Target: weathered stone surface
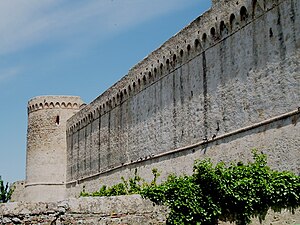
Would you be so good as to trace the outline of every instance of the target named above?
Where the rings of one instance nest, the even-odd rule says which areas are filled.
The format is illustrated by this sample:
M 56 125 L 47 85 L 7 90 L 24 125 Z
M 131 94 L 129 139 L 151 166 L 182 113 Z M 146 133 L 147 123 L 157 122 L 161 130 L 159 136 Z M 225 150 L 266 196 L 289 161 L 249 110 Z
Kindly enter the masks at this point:
M 191 173 L 194 158 L 212 157 L 214 161 L 250 160 L 250 148 L 257 148 L 268 154 L 271 167 L 280 170 L 290 170 L 300 174 L 299 129 L 299 113 L 295 112 L 299 106 L 300 92 L 300 1 L 286 0 L 272 1 L 226 0 L 214 2 L 214 7 L 198 18 L 131 69 L 127 75 L 70 119 L 67 123 L 68 154 L 67 179 L 68 196 L 78 196 L 84 185 L 88 191 L 95 191 L 102 184 L 111 185 L 120 181 L 121 177 L 133 176 L 134 168 L 138 168 L 139 174 L 150 181 L 152 168 L 158 168 L 164 180 L 169 173 Z M 289 117 L 281 118 L 280 116 L 290 112 Z M 203 140 L 210 141 L 198 145 Z
M 25 180 L 21 180 L 23 181 L 18 181 L 13 183 L 10 188 L 14 190 L 11 197 L 10 201 L 12 202 L 19 201 L 23 201 L 24 199 Z
M 27 145 L 26 179 L 23 199 L 19 199 L 17 200 L 34 201 L 55 201 L 65 199 L 65 186 L 67 161 L 66 150 L 66 121 L 78 111 L 83 103 L 80 97 L 70 96 L 41 96 L 31 99 L 28 103 L 28 122 Z
M 0 224 L 8 225 L 13 224 L 34 224 L 47 225 L 54 224 L 58 225 L 79 224 L 121 225 L 154 225 L 165 224 L 168 211 L 167 207 L 155 205 L 148 200 L 143 199 L 138 195 L 132 195 L 130 196 L 104 197 L 94 197 L 74 199 L 70 199 L 55 203 L 14 203 L 0 204 Z M 285 211 L 279 213 L 269 212 L 265 221 L 261 224 L 266 225 L 280 225 L 287 224 L 292 225 L 300 223 L 300 210 L 297 210 L 295 214 Z M 254 218 L 252 225 L 256 225 L 260 224 L 258 220 Z M 230 225 L 227 223 L 219 222 L 220 225 Z
M 165 224 L 167 212 L 166 207 L 154 205 L 153 203 L 148 200 L 143 199 L 137 195 L 130 196 L 104 197 L 70 199 L 55 203 L 14 203 L 0 204 L 0 224 L 39 224 L 43 225 L 54 224 L 104 224 L 128 224 L 132 225 L 149 224 Z

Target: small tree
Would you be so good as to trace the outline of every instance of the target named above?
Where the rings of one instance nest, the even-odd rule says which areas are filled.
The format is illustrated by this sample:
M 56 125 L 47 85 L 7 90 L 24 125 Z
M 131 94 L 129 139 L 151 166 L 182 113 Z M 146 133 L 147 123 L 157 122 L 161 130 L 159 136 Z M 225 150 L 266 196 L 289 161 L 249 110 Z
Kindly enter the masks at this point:
M 10 188 L 9 187 L 8 181 L 5 186 L 4 183 L 4 182 L 1 177 L 0 175 L 0 203 L 5 203 L 9 201 L 11 197 L 13 190 L 14 189 Z

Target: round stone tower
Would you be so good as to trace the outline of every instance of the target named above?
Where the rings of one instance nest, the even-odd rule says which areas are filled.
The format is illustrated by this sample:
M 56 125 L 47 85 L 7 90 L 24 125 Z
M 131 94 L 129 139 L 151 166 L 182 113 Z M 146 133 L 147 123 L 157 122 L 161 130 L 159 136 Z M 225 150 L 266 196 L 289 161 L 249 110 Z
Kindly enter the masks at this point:
M 78 111 L 83 104 L 83 102 L 80 97 L 72 96 L 40 96 L 32 99 L 28 102 L 28 120 L 27 143 L 26 174 L 25 193 L 24 200 L 36 202 L 37 201 L 55 201 L 64 199 L 65 195 L 66 165 L 66 151 L 67 147 L 66 140 L 66 123 L 68 119 Z

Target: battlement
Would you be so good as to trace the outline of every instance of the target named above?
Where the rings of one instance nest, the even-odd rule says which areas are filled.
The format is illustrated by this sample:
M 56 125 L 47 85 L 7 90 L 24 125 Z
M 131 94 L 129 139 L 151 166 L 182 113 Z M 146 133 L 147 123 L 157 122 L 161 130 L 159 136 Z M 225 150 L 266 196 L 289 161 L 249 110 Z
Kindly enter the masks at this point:
M 39 96 L 37 97 L 32 98 L 34 99 L 29 100 L 27 110 L 28 108 L 28 113 L 30 113 L 38 110 L 47 109 L 57 108 L 68 109 L 79 109 L 85 105 L 79 96 Z
M 259 1 L 255 0 L 240 1 L 230 0 L 222 1 L 213 1 L 213 7 L 202 15 L 196 19 L 137 64 L 123 78 L 102 94 L 86 107 L 85 110 L 77 114 L 75 118 L 71 118 L 68 124 L 70 129 L 79 129 L 90 121 L 91 118 L 96 118 L 107 113 L 114 108 L 120 105 L 133 96 L 157 82 L 170 73 L 175 71 L 183 65 L 225 40 L 245 27 L 258 18 L 262 16 L 270 10 L 284 2 L 283 0 L 276 1 L 272 0 Z

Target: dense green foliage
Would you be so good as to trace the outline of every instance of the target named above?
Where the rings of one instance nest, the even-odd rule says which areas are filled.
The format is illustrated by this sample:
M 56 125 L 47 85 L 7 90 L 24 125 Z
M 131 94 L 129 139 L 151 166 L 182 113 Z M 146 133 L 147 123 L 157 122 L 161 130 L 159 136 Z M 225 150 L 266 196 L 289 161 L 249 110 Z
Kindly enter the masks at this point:
M 0 175 L 0 203 L 5 203 L 9 201 L 11 197 L 13 190 L 9 188 L 9 184 L 7 182 L 5 186 L 3 181 Z
M 240 162 L 236 164 L 232 163 L 228 166 L 221 162 L 214 166 L 212 162 L 208 159 L 195 162 L 193 175 L 189 176 L 180 176 L 170 175 L 166 181 L 158 185 L 156 183 L 156 179 L 158 175 L 157 170 L 154 170 L 154 181 L 147 185 L 137 174 L 128 182 L 123 179 L 123 183 L 115 185 L 110 188 L 102 187 L 99 191 L 92 194 L 82 193 L 82 196 L 88 195 L 99 196 L 118 195 L 138 193 L 147 198 L 159 204 L 166 204 L 170 209 L 170 213 L 168 219 L 168 224 L 197 224 L 213 225 L 217 224 L 218 220 L 227 221 L 234 221 L 239 225 L 245 225 L 250 223 L 252 217 L 257 217 L 263 221 L 268 210 L 280 211 L 282 209 L 288 209 L 292 211 L 300 206 L 300 177 L 290 172 L 280 172 L 272 170 L 267 166 L 266 155 L 257 153 L 257 151 L 253 151 L 253 157 L 254 161 L 244 164 Z
M 105 186 L 104 184 L 98 191 L 91 193 L 89 193 L 84 190 L 80 193 L 80 196 L 84 197 L 91 196 L 111 196 L 124 195 L 137 194 L 141 193 L 142 189 L 152 185 L 152 186 L 156 186 L 156 181 L 159 174 L 156 168 L 152 170 L 153 176 L 154 177 L 150 185 L 145 182 L 137 173 L 137 168 L 135 171 L 134 177 L 129 179 L 128 181 L 122 177 L 121 176 L 122 182 L 117 184 L 110 187 Z

